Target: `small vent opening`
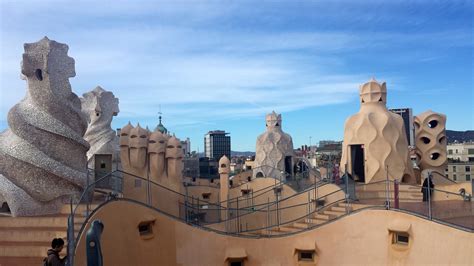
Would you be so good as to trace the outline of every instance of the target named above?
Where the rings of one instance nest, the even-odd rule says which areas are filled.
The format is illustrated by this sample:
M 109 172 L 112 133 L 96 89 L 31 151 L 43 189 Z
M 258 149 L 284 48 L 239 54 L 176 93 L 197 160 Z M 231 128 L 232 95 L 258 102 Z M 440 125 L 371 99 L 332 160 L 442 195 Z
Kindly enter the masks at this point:
M 154 220 L 152 221 L 146 221 L 139 223 L 138 228 L 138 229 L 140 236 L 148 236 L 153 234 L 153 230 Z
M 299 250 L 298 253 L 298 261 L 314 261 L 315 253 L 315 251 L 313 250 Z

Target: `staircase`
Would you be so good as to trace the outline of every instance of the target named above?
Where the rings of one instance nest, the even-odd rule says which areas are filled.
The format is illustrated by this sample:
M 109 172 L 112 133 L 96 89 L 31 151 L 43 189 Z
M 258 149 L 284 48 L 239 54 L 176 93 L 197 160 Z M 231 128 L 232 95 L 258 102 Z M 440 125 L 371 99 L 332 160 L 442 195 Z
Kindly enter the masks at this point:
M 29 217 L 13 217 L 4 215 L 0 217 L 0 266 L 9 265 L 36 266 L 41 265 L 43 259 L 46 255 L 47 250 L 51 248 L 50 245 L 53 238 L 63 238 L 66 244 L 60 256 L 65 256 L 67 248 L 67 222 L 70 211 L 70 205 L 64 205 L 60 213 L 56 215 Z M 76 236 L 85 218 L 86 205 L 79 205 L 75 218 L 75 232 Z M 98 206 L 93 204 L 90 208 L 92 209 Z
M 356 188 L 357 199 L 361 202 L 368 203 L 377 203 L 384 202 L 387 197 L 386 187 L 383 185 L 379 186 L 365 186 Z M 423 195 L 420 187 L 402 184 L 399 184 L 399 202 L 422 202 Z M 394 197 L 393 184 L 391 184 L 389 194 L 390 200 L 393 201 Z
M 362 208 L 369 206 L 364 204 L 360 204 L 346 203 L 342 202 L 326 208 L 318 212 L 314 213 L 310 216 L 302 219 L 298 221 L 288 224 L 273 227 L 267 230 L 263 230 L 248 232 L 243 233 L 243 235 L 254 236 L 279 235 L 294 233 L 318 226 L 336 219 L 344 215 L 349 212 Z

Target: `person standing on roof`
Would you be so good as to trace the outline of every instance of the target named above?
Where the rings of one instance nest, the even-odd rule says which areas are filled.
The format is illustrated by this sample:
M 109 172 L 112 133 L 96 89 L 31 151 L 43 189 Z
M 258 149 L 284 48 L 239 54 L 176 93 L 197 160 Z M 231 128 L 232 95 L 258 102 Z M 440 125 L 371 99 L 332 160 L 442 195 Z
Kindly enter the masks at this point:
M 56 238 L 52 240 L 51 247 L 53 247 L 46 252 L 48 256 L 45 260 L 45 265 L 52 266 L 64 266 L 67 258 L 67 256 L 61 259 L 59 254 L 62 250 L 64 246 L 64 240 L 61 238 Z

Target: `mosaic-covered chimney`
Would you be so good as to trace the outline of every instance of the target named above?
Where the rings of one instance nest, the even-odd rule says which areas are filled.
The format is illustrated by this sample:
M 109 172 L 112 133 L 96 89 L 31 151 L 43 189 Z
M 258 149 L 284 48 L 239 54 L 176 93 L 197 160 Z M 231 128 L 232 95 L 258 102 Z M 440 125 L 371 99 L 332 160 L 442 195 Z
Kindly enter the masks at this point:
M 68 200 L 71 196 L 78 197 L 86 185 L 86 166 L 87 162 L 86 153 L 90 146 L 82 137 L 86 131 L 87 123 L 81 111 L 81 101 L 72 91 L 68 78 L 75 77 L 74 59 L 67 55 L 68 45 L 44 38 L 35 43 L 28 43 L 23 46 L 25 50 L 21 68 L 22 78 L 27 81 L 27 93 L 24 99 L 13 107 L 8 114 L 8 121 L 9 129 L 0 134 L 0 193 L 8 204 L 13 216 L 26 216 L 58 213 L 64 201 Z

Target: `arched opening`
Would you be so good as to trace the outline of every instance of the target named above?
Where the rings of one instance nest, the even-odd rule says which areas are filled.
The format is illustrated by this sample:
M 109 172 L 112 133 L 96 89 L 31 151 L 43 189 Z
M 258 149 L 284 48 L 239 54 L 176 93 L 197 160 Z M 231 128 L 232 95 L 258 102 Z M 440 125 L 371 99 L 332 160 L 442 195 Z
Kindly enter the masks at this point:
M 440 154 L 436 152 L 434 154 L 433 152 L 430 156 L 430 159 L 433 160 L 437 160 L 440 156 Z
M 431 142 L 429 138 L 425 137 L 422 137 L 420 138 L 423 143 L 425 144 L 429 144 Z
M 42 71 L 41 69 L 36 69 L 35 71 L 35 75 L 38 80 L 41 81 L 43 80 Z
M 410 184 L 415 183 L 415 178 L 409 175 L 405 174 L 405 176 L 404 174 L 401 180 L 401 183 L 406 183 Z
M 221 164 L 221 168 L 226 168 L 226 164 Z
M 438 121 L 436 120 L 432 120 L 428 122 L 428 127 L 430 128 L 434 128 L 438 125 Z
M 262 172 L 258 172 L 256 175 L 257 178 L 263 178 L 264 176 Z
M 444 136 L 439 139 L 439 143 L 444 145 L 446 142 L 446 137 Z
M 11 212 L 7 202 L 3 202 L 0 208 L 0 213 L 9 213 Z
M 418 129 L 420 128 L 420 124 L 418 122 L 414 122 L 415 128 Z

